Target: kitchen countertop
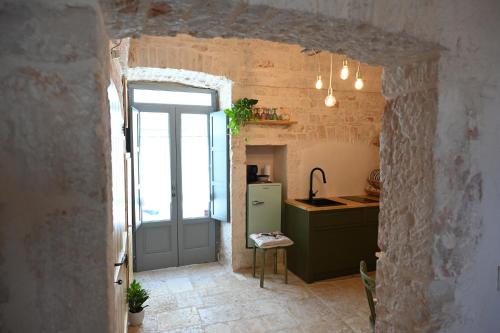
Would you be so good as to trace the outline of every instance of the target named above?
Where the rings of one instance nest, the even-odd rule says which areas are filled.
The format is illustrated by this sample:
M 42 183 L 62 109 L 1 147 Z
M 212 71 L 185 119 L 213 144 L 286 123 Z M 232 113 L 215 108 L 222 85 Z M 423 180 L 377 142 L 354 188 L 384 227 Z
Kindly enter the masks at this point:
M 285 203 L 289 204 L 301 209 L 312 212 L 319 211 L 326 211 L 346 209 L 356 208 L 371 207 L 378 207 L 380 202 L 372 203 L 363 203 L 355 202 L 345 199 L 338 197 L 324 197 L 324 198 L 340 202 L 345 204 L 345 205 L 317 207 L 309 205 L 305 203 L 300 202 L 294 199 L 289 199 L 285 200 Z M 363 197 L 372 199 L 379 200 L 379 198 L 373 196 L 365 195 L 350 195 L 352 196 Z

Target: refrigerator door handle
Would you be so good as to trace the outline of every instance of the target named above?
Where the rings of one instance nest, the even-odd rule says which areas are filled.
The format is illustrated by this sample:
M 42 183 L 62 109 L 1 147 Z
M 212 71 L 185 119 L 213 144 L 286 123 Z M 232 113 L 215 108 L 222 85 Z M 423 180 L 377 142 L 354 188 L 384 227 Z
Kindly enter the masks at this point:
M 256 206 L 255 205 L 265 204 L 263 203 L 265 202 L 261 201 L 254 200 L 253 202 L 252 200 L 252 205 Z

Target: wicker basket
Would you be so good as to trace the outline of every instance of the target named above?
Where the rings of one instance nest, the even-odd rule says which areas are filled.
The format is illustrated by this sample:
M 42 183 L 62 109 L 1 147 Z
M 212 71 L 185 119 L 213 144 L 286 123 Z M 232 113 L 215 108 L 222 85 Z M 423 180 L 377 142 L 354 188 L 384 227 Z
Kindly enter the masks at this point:
M 381 190 L 382 188 L 382 183 L 380 179 L 380 169 L 374 169 L 370 174 L 367 180 L 370 185 L 376 189 Z
M 381 191 L 377 189 L 375 189 L 372 187 L 369 186 L 365 188 L 365 191 L 368 195 L 377 196 L 377 197 L 381 195 Z

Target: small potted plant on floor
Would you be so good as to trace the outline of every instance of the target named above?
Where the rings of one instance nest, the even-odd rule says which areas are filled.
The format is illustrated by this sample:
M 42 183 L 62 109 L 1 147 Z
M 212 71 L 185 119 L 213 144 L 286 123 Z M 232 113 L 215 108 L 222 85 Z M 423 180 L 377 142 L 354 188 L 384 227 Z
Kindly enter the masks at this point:
M 142 324 L 144 317 L 144 308 L 148 306 L 143 304 L 149 299 L 149 294 L 147 290 L 143 289 L 139 282 L 134 279 L 127 290 L 127 300 L 129 307 L 129 321 L 130 325 L 134 326 L 138 326 Z

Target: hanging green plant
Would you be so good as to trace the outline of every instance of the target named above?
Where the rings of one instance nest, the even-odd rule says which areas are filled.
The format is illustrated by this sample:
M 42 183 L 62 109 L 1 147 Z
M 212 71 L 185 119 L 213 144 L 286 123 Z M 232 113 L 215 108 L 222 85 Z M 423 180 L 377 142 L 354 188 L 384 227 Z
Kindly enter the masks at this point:
M 258 103 L 258 100 L 254 99 L 242 98 L 238 99 L 232 107 L 225 110 L 224 111 L 229 120 L 228 125 L 229 130 L 230 128 L 231 135 L 238 135 L 240 131 L 240 127 L 245 126 L 246 123 L 254 118 L 252 107 Z

